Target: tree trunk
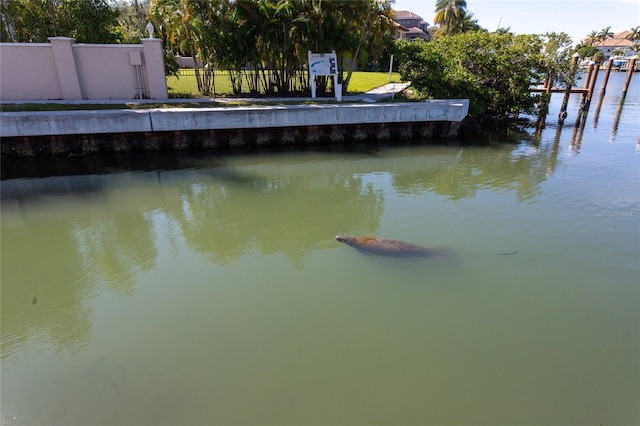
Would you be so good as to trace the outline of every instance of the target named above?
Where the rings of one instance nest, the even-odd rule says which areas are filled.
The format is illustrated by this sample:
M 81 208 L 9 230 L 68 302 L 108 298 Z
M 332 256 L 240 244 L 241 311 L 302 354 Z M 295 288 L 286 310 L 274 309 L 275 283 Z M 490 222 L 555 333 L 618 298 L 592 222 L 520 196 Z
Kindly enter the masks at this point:
M 347 77 L 343 82 L 342 87 L 343 93 L 346 93 L 350 80 L 352 76 L 353 72 L 357 66 L 357 59 L 359 55 L 360 50 L 365 37 L 367 34 L 366 30 L 366 26 L 363 26 L 357 47 L 349 63 L 349 68 L 347 72 Z

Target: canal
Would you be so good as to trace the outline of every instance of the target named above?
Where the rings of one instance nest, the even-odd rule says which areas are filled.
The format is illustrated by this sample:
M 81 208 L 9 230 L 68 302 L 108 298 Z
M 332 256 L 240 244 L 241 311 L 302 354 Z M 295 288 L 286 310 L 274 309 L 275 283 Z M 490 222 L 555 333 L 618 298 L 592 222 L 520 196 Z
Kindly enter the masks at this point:
M 382 145 L 352 149 L 273 153 L 173 155 L 155 163 L 117 161 L 111 171 L 79 172 L 77 166 L 48 164 L 49 169 L 73 171 L 55 176 L 31 165 L 27 177 L 8 177 L 1 182 L 1 411 L 2 425 L 288 425 L 402 424 L 637 425 L 640 421 L 640 78 L 636 74 L 621 109 L 620 96 L 624 73 L 613 73 L 598 112 L 596 95 L 585 121 L 574 126 L 579 97 L 572 96 L 564 125 L 556 125 L 562 96 L 554 95 L 546 128 L 523 133 L 516 142 L 495 140 L 485 146 L 462 140 L 442 144 Z M 444 247 L 456 254 L 448 259 L 368 257 L 334 239 L 337 234 L 376 235 L 430 247 Z

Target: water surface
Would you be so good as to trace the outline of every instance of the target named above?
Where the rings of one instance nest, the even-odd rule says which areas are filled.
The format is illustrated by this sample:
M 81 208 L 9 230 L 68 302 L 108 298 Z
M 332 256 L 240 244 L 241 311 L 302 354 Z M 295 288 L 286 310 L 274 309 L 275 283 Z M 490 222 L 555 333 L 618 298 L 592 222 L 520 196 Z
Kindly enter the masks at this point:
M 619 92 L 625 75 L 613 73 L 599 111 L 595 101 L 582 125 L 574 126 L 579 97 L 571 98 L 568 120 L 560 127 L 556 119 L 561 97 L 554 96 L 546 128 L 523 135 L 521 142 L 469 147 L 463 140 L 449 145 L 379 146 L 360 152 L 315 152 L 198 156 L 184 167 L 2 180 L 2 371 L 2 425 L 342 425 L 349 424 L 482 425 L 636 425 L 640 423 L 640 81 L 634 81 L 621 109 Z M 375 235 L 454 250 L 454 259 L 402 259 L 367 256 L 334 240 L 336 234 Z

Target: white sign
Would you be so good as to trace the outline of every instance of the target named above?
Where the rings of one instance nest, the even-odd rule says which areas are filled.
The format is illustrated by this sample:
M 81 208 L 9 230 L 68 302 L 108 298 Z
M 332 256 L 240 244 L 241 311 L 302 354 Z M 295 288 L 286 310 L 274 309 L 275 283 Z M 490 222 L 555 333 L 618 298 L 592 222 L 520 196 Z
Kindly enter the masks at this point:
M 323 54 L 319 53 L 313 53 L 309 52 L 308 55 L 309 71 L 311 76 L 330 76 L 337 75 L 337 60 L 335 52 Z
M 334 86 L 337 100 L 342 101 L 342 85 L 338 83 L 338 78 L 337 59 L 335 51 L 331 53 L 313 53 L 308 50 L 308 66 L 311 86 L 312 98 L 316 98 L 315 76 L 333 76 Z

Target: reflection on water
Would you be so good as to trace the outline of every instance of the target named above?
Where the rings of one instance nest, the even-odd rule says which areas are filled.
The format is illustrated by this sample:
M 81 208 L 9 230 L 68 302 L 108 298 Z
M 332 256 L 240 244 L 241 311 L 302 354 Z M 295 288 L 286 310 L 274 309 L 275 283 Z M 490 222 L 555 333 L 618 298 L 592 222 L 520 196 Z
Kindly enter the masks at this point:
M 52 177 L 36 166 L 27 178 L 2 180 L 2 338 L 2 425 L 61 424 L 499 424 L 637 424 L 640 420 L 639 336 L 640 164 L 638 147 L 640 94 L 635 81 L 621 110 L 614 73 L 599 108 L 571 123 L 580 99 L 573 99 L 564 126 L 554 123 L 561 98 L 553 100 L 547 126 L 516 144 L 380 147 L 368 152 L 311 152 L 208 157 L 199 155 L 142 166 L 137 160 L 108 174 L 76 174 L 68 165 L 56 166 L 70 173 Z M 335 241 L 335 234 L 379 235 L 427 246 L 444 246 L 457 253 L 455 261 L 367 257 Z

